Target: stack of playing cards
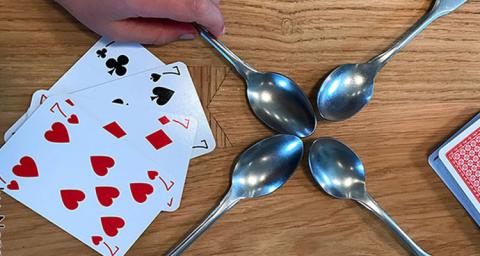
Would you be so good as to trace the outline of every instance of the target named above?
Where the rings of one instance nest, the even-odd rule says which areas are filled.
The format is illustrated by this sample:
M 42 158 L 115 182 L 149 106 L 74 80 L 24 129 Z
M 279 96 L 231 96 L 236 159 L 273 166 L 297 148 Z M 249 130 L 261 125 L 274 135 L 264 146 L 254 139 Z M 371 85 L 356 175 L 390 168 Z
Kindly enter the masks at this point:
M 5 134 L 5 144 L 0 150 L 0 181 L 5 192 L 103 255 L 124 255 L 161 211 L 174 211 L 179 207 L 190 158 L 197 157 L 211 152 L 215 146 L 215 141 L 187 68 L 183 63 L 164 64 L 139 44 L 120 44 L 102 38 L 55 84 L 48 90 L 37 91 L 33 96 L 29 109 Z
M 429 156 L 429 163 L 447 186 L 460 202 L 477 224 L 480 225 L 480 113 L 479 113 Z

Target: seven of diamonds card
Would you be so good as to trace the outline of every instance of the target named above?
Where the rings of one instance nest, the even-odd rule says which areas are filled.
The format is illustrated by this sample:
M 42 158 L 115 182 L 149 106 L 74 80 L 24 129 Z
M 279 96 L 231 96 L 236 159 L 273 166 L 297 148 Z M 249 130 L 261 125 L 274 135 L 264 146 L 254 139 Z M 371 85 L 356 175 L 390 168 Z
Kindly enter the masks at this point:
M 6 144 L 0 150 L 0 178 L 6 193 L 44 217 L 103 255 L 124 255 L 160 212 L 173 198 L 171 184 L 177 183 L 171 171 L 152 161 L 123 141 L 108 134 L 98 121 L 87 114 L 71 98 L 49 97 Z

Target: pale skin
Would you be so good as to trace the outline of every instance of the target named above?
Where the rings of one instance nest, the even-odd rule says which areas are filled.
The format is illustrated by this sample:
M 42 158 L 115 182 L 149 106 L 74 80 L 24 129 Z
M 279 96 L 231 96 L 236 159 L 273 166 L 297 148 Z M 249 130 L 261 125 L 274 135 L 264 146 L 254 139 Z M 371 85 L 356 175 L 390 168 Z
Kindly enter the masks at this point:
M 192 39 L 198 34 L 190 23 L 195 22 L 204 26 L 214 34 L 220 37 L 224 32 L 224 22 L 222 14 L 219 7 L 220 0 L 55 0 L 82 23 L 99 35 L 106 36 L 113 40 L 120 41 L 162 45 L 180 39 Z

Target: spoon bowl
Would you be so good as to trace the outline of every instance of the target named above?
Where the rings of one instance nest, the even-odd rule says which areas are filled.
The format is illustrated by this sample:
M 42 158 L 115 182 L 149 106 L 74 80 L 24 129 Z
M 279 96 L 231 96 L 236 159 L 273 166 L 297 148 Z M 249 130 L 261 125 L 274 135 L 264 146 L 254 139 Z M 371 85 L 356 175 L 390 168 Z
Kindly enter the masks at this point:
M 432 8 L 405 33 L 404 36 L 394 43 L 391 47 L 381 54 L 375 57 L 368 62 L 363 64 L 348 64 L 340 66 L 333 71 L 326 79 L 323 83 L 317 95 L 317 107 L 322 118 L 332 121 L 341 121 L 351 117 L 363 109 L 371 99 L 373 94 L 374 81 L 377 74 L 393 57 L 430 24 L 437 19 L 452 12 L 468 1 L 466 0 L 435 0 Z
M 291 135 L 277 135 L 259 142 L 242 153 L 234 167 L 232 175 L 232 182 L 231 189 L 240 197 L 249 198 L 253 198 L 267 195 L 273 192 L 282 186 L 290 177 L 298 165 L 303 155 L 303 143 L 298 137 Z
M 230 189 L 218 205 L 205 219 L 200 225 L 196 228 L 181 242 L 174 248 L 165 255 L 179 255 L 186 249 L 221 216 L 238 203 L 241 199 L 261 197 L 272 193 L 281 187 L 290 178 L 303 156 L 303 143 L 298 137 L 291 135 L 276 135 L 258 142 L 245 151 L 239 156 L 233 169 L 231 185 Z
M 194 24 L 201 37 L 212 46 L 234 67 L 237 72 L 245 81 L 247 85 L 247 97 L 251 108 L 254 114 L 268 127 L 280 133 L 296 135 L 303 138 L 311 135 L 314 131 L 316 127 L 316 117 L 314 109 L 308 98 L 294 81 L 283 75 L 277 73 L 257 71 L 243 61 L 207 30 L 198 24 Z
M 287 77 L 277 73 L 268 72 L 264 73 L 256 72 L 249 72 L 246 80 L 247 86 L 247 97 L 252 110 L 260 120 L 272 129 L 285 134 L 293 134 L 302 137 L 306 137 L 310 135 L 314 132 L 316 125 L 316 119 L 314 110 L 309 100 L 296 83 Z
M 327 193 L 339 199 L 350 199 L 354 200 L 372 212 L 386 224 L 400 239 L 412 254 L 417 255 L 425 256 L 429 255 L 412 240 L 377 203 L 367 191 L 365 181 L 365 173 L 363 164 L 355 152 L 346 145 L 332 138 L 319 138 L 311 146 L 308 159 L 311 172 L 314 179 L 323 189 Z
M 366 106 L 372 98 L 374 89 L 374 80 L 376 73 L 374 72 L 371 64 L 346 64 L 338 67 L 329 75 L 323 83 L 317 95 L 317 105 L 322 118 L 332 121 L 340 121 L 349 118 Z
M 319 138 L 311 146 L 308 160 L 310 169 L 315 180 L 323 189 L 327 193 L 339 199 L 361 199 L 365 197 L 366 190 L 365 183 L 365 174 L 363 165 L 360 159 L 349 147 L 334 139 L 330 138 Z

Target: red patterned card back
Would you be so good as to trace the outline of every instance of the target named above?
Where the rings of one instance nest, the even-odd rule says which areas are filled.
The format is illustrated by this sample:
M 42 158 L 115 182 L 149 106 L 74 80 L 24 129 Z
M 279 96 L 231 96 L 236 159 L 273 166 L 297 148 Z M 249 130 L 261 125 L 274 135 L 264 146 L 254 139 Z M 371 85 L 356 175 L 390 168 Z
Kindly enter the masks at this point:
M 472 133 L 445 154 L 448 160 L 465 183 L 477 200 L 480 202 L 480 127 Z

